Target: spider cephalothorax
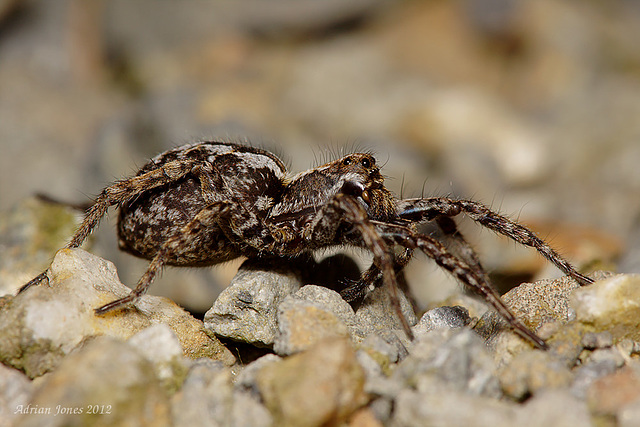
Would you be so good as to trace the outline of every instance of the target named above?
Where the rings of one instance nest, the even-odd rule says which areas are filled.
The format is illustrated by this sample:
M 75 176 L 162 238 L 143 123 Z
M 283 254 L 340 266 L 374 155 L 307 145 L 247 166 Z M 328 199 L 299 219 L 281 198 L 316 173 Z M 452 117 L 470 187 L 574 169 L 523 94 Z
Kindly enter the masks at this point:
M 95 227 L 110 206 L 117 205 L 120 209 L 118 225 L 119 245 L 124 250 L 152 261 L 130 295 L 96 309 L 98 315 L 132 303 L 144 293 L 164 265 L 189 266 L 208 266 L 239 257 L 298 257 L 329 246 L 350 245 L 365 248 L 373 254 L 373 264 L 358 281 L 343 291 L 343 296 L 351 302 L 362 298 L 371 285 L 386 284 L 391 294 L 391 300 L 407 333 L 412 333 L 400 310 L 396 275 L 409 261 L 414 250 L 422 251 L 439 265 L 486 299 L 509 323 L 514 330 L 540 348 L 545 348 L 545 343 L 516 318 L 492 288 L 477 256 L 458 231 L 452 217 L 464 213 L 480 224 L 523 244 L 533 247 L 564 272 L 583 284 L 592 283 L 590 279 L 579 273 L 551 247 L 526 228 L 492 211 L 478 202 L 439 197 L 397 200 L 384 185 L 384 180 L 372 154 L 355 153 L 290 177 L 281 161 L 270 152 L 250 146 L 223 142 L 203 142 L 179 147 L 156 156 L 133 177 L 116 182 L 102 191 L 88 211 L 82 224 L 66 247 L 79 247 Z M 450 249 L 430 236 L 416 232 L 418 223 L 433 221 L 454 245 Z M 21 291 L 47 278 L 46 270 L 24 286 Z M 396 255 L 395 246 L 406 248 L 402 255 Z

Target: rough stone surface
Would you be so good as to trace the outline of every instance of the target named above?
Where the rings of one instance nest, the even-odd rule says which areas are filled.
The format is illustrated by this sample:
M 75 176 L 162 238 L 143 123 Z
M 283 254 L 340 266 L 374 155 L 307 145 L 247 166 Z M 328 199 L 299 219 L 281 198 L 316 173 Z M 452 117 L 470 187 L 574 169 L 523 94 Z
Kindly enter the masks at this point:
M 306 285 L 296 291 L 293 297 L 302 300 L 314 302 L 324 309 L 331 312 L 346 325 L 352 334 L 356 327 L 355 313 L 352 307 L 336 292 L 325 287 L 313 285 Z M 321 263 L 318 268 L 322 268 Z
M 569 297 L 573 290 L 579 288 L 579 284 L 569 277 L 565 276 L 557 280 L 548 279 L 533 283 L 524 283 L 503 295 L 503 299 L 507 305 L 525 325 L 534 330 L 543 324 L 553 321 L 566 322 L 575 316 L 569 304 Z M 481 331 L 491 337 L 495 337 L 499 331 L 504 329 L 506 322 L 494 311 L 489 311 L 480 319 Z
M 320 304 L 309 301 L 288 297 L 279 305 L 277 317 L 278 325 L 278 334 L 276 335 L 273 350 L 280 355 L 290 355 L 307 349 L 327 338 L 349 337 L 349 331 L 346 325 L 335 315 Z
M 46 377 L 36 391 L 30 401 L 31 407 L 50 408 L 50 413 L 27 415 L 20 417 L 16 426 L 75 426 L 94 425 L 98 426 L 121 425 L 150 425 L 171 426 L 168 396 L 155 374 L 152 364 L 130 345 L 118 339 L 110 337 L 97 337 L 64 359 L 55 371 Z
M 204 321 L 205 327 L 213 334 L 234 340 L 250 343 L 259 346 L 271 347 L 278 332 L 277 319 L 278 306 L 287 296 L 292 294 L 300 288 L 301 284 L 300 272 L 295 269 L 284 268 L 275 270 L 267 265 L 256 264 L 247 262 L 241 267 L 229 286 L 221 293 L 210 310 L 205 314 Z
M 364 372 L 357 362 L 356 353 L 347 339 L 331 339 L 319 343 L 309 350 L 292 356 L 259 372 L 258 377 L 258 384 L 263 400 L 273 415 L 276 425 L 291 426 L 316 426 L 341 423 L 353 412 L 368 401 L 364 391 Z
M 233 364 L 234 358 L 218 341 L 207 336 L 200 322 L 170 301 L 160 297 L 144 296 L 136 305 L 136 309 L 127 309 L 101 316 L 95 316 L 94 309 L 128 293 L 129 289 L 118 281 L 116 271 L 112 264 L 81 250 L 60 250 L 56 256 L 50 268 L 50 283 L 35 286 L 11 299 L 0 310 L 0 354 L 4 363 L 22 370 L 33 378 L 53 369 L 68 354 L 84 340 L 94 335 L 109 335 L 126 339 L 152 324 L 165 323 L 176 333 L 186 357 L 210 356 Z
M 460 328 L 468 325 L 471 320 L 467 309 L 459 306 L 451 307 L 444 306 L 435 308 L 424 313 L 416 325 L 412 329 L 414 334 L 418 335 L 439 328 Z
M 384 285 L 367 294 L 362 304 L 358 308 L 356 312 L 356 322 L 360 331 L 358 335 L 365 336 L 369 334 L 385 330 L 402 329 L 402 325 L 390 303 L 389 292 Z M 412 326 L 416 324 L 418 320 L 412 307 L 405 295 L 400 292 L 399 296 L 402 312 L 409 325 Z

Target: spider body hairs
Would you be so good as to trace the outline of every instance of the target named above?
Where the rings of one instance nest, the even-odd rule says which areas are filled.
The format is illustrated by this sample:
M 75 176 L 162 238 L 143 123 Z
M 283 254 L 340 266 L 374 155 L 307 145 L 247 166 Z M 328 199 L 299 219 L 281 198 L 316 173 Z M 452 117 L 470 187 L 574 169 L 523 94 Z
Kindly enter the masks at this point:
M 546 348 L 545 342 L 520 322 L 492 288 L 476 254 L 458 231 L 452 217 L 464 213 L 481 225 L 537 250 L 562 271 L 584 285 L 592 282 L 531 231 L 475 201 L 440 197 L 397 200 L 384 185 L 384 179 L 374 157 L 367 153 L 354 153 L 310 170 L 289 176 L 283 163 L 274 154 L 262 149 L 228 142 L 200 142 L 179 147 L 160 154 L 152 159 L 133 177 L 118 181 L 104 189 L 87 212 L 82 223 L 66 247 L 78 248 L 98 224 L 110 206 L 119 206 L 118 231 L 120 249 L 152 261 L 130 295 L 95 309 L 98 315 L 130 305 L 145 293 L 164 265 L 185 266 L 210 266 L 242 256 L 253 258 L 270 256 L 295 257 L 332 246 L 345 245 L 363 248 L 373 253 L 373 263 L 360 279 L 343 290 L 342 295 L 349 303 L 361 300 L 371 286 L 385 285 L 391 294 L 390 300 L 407 334 L 411 337 L 411 330 L 400 309 L 397 278 L 415 250 L 420 250 L 463 283 L 478 293 L 505 318 L 513 330 L 539 348 Z M 418 223 L 434 221 L 452 245 L 453 250 L 431 237 L 417 231 Z M 20 292 L 48 278 L 46 270 L 22 287 Z M 397 247 L 406 249 L 399 255 L 393 250 Z

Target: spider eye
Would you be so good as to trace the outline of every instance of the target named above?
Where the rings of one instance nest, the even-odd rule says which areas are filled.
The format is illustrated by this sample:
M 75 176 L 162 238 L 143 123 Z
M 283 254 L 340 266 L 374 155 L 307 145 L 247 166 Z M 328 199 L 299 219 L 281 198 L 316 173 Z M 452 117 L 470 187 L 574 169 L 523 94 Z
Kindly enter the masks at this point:
M 342 162 L 343 165 L 347 166 L 351 164 L 352 163 L 352 159 L 350 158 L 345 158 Z
M 368 169 L 371 165 L 371 161 L 369 159 L 365 158 L 363 159 L 362 159 L 361 163 L 363 167 Z

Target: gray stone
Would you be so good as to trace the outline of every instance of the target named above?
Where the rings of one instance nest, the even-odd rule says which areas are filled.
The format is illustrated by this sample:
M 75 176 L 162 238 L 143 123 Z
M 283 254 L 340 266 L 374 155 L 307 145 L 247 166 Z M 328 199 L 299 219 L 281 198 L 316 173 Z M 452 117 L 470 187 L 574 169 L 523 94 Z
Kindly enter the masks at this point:
M 259 393 L 257 383 L 257 378 L 258 372 L 267 366 L 278 362 L 282 360 L 282 358 L 273 354 L 267 354 L 244 366 L 238 374 L 234 384 L 234 388 L 239 391 L 252 393 L 257 397 L 259 397 Z
M 379 287 L 368 293 L 361 305 L 358 308 L 356 312 L 356 321 L 359 335 L 364 337 L 371 333 L 387 330 L 402 329 L 402 324 L 391 304 L 389 293 L 386 285 Z M 402 312 L 409 325 L 412 326 L 417 323 L 417 318 L 411 304 L 405 295 L 399 291 L 398 294 Z
M 238 426 L 253 427 L 266 427 L 272 425 L 271 413 L 260 403 L 258 392 L 253 390 L 255 373 L 267 359 L 260 363 L 253 362 L 254 368 L 249 376 L 243 369 L 244 377 L 234 382 L 234 375 L 233 371 L 219 363 L 215 363 L 204 359 L 195 363 L 189 372 L 182 388 L 172 398 L 172 412 L 174 425 L 237 427 Z M 238 382 L 244 383 L 239 386 Z
M 454 330 L 450 329 L 439 329 L 424 334 L 415 341 L 410 349 L 409 356 L 399 363 L 393 374 L 394 377 L 422 392 L 434 392 L 443 385 L 449 389 L 462 391 L 471 395 L 480 395 L 497 398 L 502 395 L 496 372 L 496 366 L 483 341 L 478 335 L 467 329 Z
M 174 425 L 207 426 L 227 426 L 231 415 L 233 400 L 233 374 L 231 370 L 218 363 L 203 360 L 194 364 L 188 373 L 181 389 L 171 398 L 171 411 Z
M 172 391 L 178 389 L 182 384 L 188 370 L 188 360 L 183 355 L 182 347 L 175 333 L 165 324 L 156 324 L 146 328 L 132 336 L 128 341 L 130 345 L 134 346 L 138 351 L 152 363 L 157 376 L 163 383 L 168 390 Z
M 346 338 L 350 336 L 347 326 L 333 312 L 326 309 L 324 305 L 320 303 L 288 297 L 279 305 L 277 318 L 278 322 L 278 333 L 275 338 L 274 351 L 280 355 L 289 355 L 309 348 L 321 341 L 328 338 Z
M 364 369 L 366 379 L 364 387 L 365 392 L 373 396 L 384 397 L 391 399 L 395 397 L 401 391 L 403 384 L 396 378 L 389 377 L 391 367 L 383 362 L 382 364 L 377 360 L 375 356 L 364 350 L 358 350 L 356 355 L 360 366 Z
M 31 407 L 49 408 L 51 412 L 21 417 L 15 425 L 24 427 L 31 426 L 66 426 L 150 425 L 167 426 L 171 425 L 168 396 L 155 374 L 152 364 L 128 343 L 112 337 L 97 337 L 64 359 L 55 371 L 45 377 L 30 401 Z
M 186 356 L 194 358 L 203 356 L 217 358 L 230 365 L 236 359 L 217 339 L 207 336 L 201 323 L 172 302 L 163 298 L 145 295 L 135 305 L 136 309 L 123 309 L 100 316 L 95 316 L 94 309 L 128 294 L 130 290 L 118 281 L 117 274 L 113 264 L 79 249 L 58 251 L 50 268 L 49 283 L 33 287 L 11 299 L 0 308 L 0 357 L 2 362 L 24 371 L 29 377 L 36 377 L 55 368 L 60 361 L 84 340 L 95 335 L 108 335 L 126 339 L 152 324 L 165 323 L 175 332 Z
M 339 293 L 325 287 L 314 285 L 304 285 L 292 296 L 298 299 L 313 302 L 324 309 L 332 313 L 346 325 L 350 332 L 354 331 L 356 322 L 355 313 L 352 307 L 341 297 Z
M 300 288 L 301 284 L 300 273 L 294 268 L 280 267 L 255 263 L 245 262 L 241 267 L 229 286 L 223 290 L 209 311 L 205 314 L 204 325 L 212 334 L 238 341 L 245 342 L 262 347 L 272 347 L 278 332 L 277 319 L 277 309 L 281 302 Z
M 424 313 L 417 324 L 412 329 L 415 335 L 418 335 L 439 328 L 460 328 L 469 324 L 471 320 L 467 309 L 459 306 L 452 307 L 445 306 L 435 308 Z

